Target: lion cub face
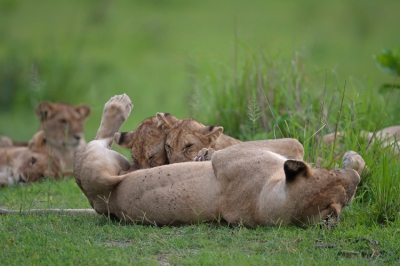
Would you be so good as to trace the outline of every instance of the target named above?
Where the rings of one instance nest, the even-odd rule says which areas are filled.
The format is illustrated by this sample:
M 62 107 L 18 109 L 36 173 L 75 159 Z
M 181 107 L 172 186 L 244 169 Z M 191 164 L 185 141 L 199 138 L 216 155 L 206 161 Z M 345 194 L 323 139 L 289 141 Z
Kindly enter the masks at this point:
M 114 140 L 120 147 L 131 149 L 132 161 L 131 167 L 129 171 L 154 167 L 166 164 L 168 164 L 167 154 L 164 148 L 166 135 L 164 131 L 157 127 L 158 121 L 156 117 L 151 117 L 146 119 L 139 125 L 135 131 L 116 133 L 114 136 Z
M 299 225 L 310 224 L 323 220 L 330 224 L 336 223 L 339 219 L 342 208 L 351 202 L 355 194 L 360 178 L 359 174 L 354 169 L 339 169 L 329 170 L 321 168 L 312 169 L 304 162 L 292 160 L 287 160 L 284 165 L 289 198 L 295 202 L 295 208 L 299 212 L 292 218 L 292 222 Z
M 50 155 L 46 148 L 46 140 L 44 131 L 40 131 L 34 135 L 27 147 L 16 147 L 17 152 L 11 152 L 10 155 L 15 157 L 10 159 L 11 163 L 11 177 L 8 181 L 9 185 L 14 185 L 15 183 L 24 184 L 40 181 L 45 177 L 51 177 L 58 179 L 61 168 L 58 158 Z
M 84 123 L 90 112 L 90 108 L 86 105 L 82 104 L 75 106 L 68 105 L 68 104 L 61 103 L 41 102 L 36 107 L 36 114 L 40 122 L 40 129 L 45 131 L 48 144 L 53 147 L 58 149 L 77 150 L 82 143 L 85 143 L 83 129 Z
M 222 127 L 206 126 L 191 118 L 186 118 L 181 120 L 170 114 L 166 113 L 157 113 L 158 125 L 167 135 L 165 142 L 165 149 L 167 152 L 168 159 L 170 164 L 182 162 L 192 161 L 201 149 L 211 147 L 222 133 L 223 129 Z

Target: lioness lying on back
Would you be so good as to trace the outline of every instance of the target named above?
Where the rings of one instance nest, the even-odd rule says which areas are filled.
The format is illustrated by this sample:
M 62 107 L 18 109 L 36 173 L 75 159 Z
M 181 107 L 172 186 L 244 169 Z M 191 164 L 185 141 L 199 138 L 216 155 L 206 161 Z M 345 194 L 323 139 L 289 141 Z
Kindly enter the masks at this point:
M 63 170 L 72 169 L 74 156 L 77 150 L 86 144 L 83 131 L 84 122 L 90 113 L 90 107 L 86 105 L 82 104 L 75 106 L 63 103 L 53 103 L 45 101 L 40 103 L 36 106 L 36 115 L 40 122 L 40 129 L 45 131 L 47 143 L 46 144 L 47 149 L 56 155 L 60 160 L 61 166 Z
M 42 180 L 45 177 L 50 177 L 58 179 L 61 170 L 58 158 L 51 155 L 49 151 L 46 148 L 45 132 L 40 131 L 35 134 L 26 147 L 17 147 L 9 145 L 1 145 L 5 143 L 0 141 L 0 186 L 30 183 Z
M 113 142 L 114 136 L 129 115 L 134 105 L 126 94 L 112 97 L 105 105 L 100 126 L 95 139 L 77 152 L 74 167 L 74 175 L 77 183 L 97 213 L 113 217 L 128 222 L 163 225 L 194 223 L 218 219 L 233 224 L 241 223 L 246 226 L 267 225 L 283 225 L 292 223 L 301 225 L 327 219 L 333 222 L 337 221 L 342 210 L 353 198 L 360 179 L 359 173 L 352 169 L 337 169 L 330 171 L 326 169 L 312 169 L 302 161 L 304 151 L 302 145 L 295 139 L 283 139 L 240 143 L 214 153 L 210 161 L 167 165 L 119 175 L 130 168 L 128 160 L 120 154 L 110 149 Z M 351 158 L 346 158 L 344 167 L 353 168 L 355 163 L 363 159 L 353 152 L 347 154 Z

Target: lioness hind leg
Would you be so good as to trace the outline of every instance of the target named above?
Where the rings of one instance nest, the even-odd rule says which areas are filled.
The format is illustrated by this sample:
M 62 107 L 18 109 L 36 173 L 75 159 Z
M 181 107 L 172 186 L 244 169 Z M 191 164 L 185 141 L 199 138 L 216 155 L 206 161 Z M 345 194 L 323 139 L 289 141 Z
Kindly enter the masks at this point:
M 233 154 L 239 151 L 248 150 L 261 150 L 273 152 L 283 156 L 289 159 L 299 160 L 303 160 L 304 154 L 304 149 L 302 145 L 298 140 L 289 138 L 285 138 L 283 139 L 279 139 L 263 140 L 243 142 L 226 148 Z M 211 148 L 204 148 L 195 156 L 194 161 L 206 161 L 211 160 L 212 155 L 217 151 Z
M 363 158 L 357 153 L 353 151 L 349 150 L 351 151 L 348 151 L 344 154 L 343 159 L 342 168 L 345 169 L 352 169 L 356 170 L 359 174 L 360 176 L 365 166 L 365 162 Z
M 123 94 L 121 95 L 117 95 L 113 97 L 105 104 L 101 121 L 97 134 L 95 138 L 96 140 L 103 139 L 110 139 L 109 147 L 111 146 L 115 133 L 119 131 L 120 128 L 130 114 L 133 107 L 133 104 L 128 95 Z

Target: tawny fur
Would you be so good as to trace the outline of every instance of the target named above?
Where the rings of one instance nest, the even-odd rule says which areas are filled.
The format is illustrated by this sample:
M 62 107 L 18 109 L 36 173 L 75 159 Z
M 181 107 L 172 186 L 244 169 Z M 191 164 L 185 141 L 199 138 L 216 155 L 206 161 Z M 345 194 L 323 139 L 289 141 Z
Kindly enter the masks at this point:
M 220 126 L 206 126 L 191 118 L 179 119 L 172 115 L 167 113 L 157 113 L 158 124 L 164 131 L 167 134 L 165 142 L 165 148 L 167 152 L 169 163 L 175 163 L 193 161 L 194 157 L 198 154 L 198 152 L 204 148 L 211 148 L 215 150 L 220 150 L 236 144 L 241 143 L 241 141 L 233 138 L 222 133 L 224 128 Z
M 168 164 L 167 154 L 164 147 L 166 135 L 162 129 L 158 127 L 158 119 L 155 117 L 151 117 L 146 119 L 137 127 L 135 131 L 124 132 L 115 134 L 114 139 L 115 143 L 124 148 L 131 149 L 132 162 L 129 172 L 141 169 L 144 169 Z
M 52 155 L 46 148 L 45 132 L 40 131 L 35 134 L 29 143 L 27 147 L 2 146 L 0 142 L 0 186 L 4 186 L 30 183 L 42 180 L 45 177 L 56 178 L 57 180 L 61 173 L 61 169 L 59 161 L 57 157 Z
M 123 175 L 118 174 L 130 168 L 130 163 L 125 157 L 110 149 L 116 132 L 129 115 L 134 105 L 126 94 L 112 97 L 105 105 L 101 122 L 96 138 L 78 151 L 75 159 L 74 174 L 77 183 L 88 199 L 90 204 L 97 213 L 108 215 L 127 222 L 162 225 L 195 223 L 203 221 L 219 220 L 232 224 L 240 223 L 247 226 L 266 225 L 304 224 L 316 222 L 328 217 L 337 221 L 343 208 L 353 199 L 360 177 L 354 169 L 336 169 L 331 171 L 324 169 L 313 169 L 303 162 L 303 147 L 297 140 L 291 139 L 270 140 L 240 143 L 215 152 L 209 162 L 191 162 L 174 164 L 136 171 Z
M 83 131 L 84 123 L 90 112 L 90 107 L 84 104 L 73 106 L 63 103 L 54 103 L 45 101 L 40 103 L 36 107 L 36 115 L 40 122 L 40 130 L 43 130 L 46 134 L 47 143 L 46 145 L 47 149 L 60 159 L 62 170 L 71 170 L 73 166 L 73 161 L 76 151 L 86 144 Z
M 377 141 L 381 142 L 383 147 L 391 146 L 396 153 L 396 154 L 400 154 L 400 126 L 391 126 L 378 131 L 377 131 L 375 135 L 371 132 L 361 131 L 359 137 L 371 142 Z M 337 132 L 337 134 L 333 133 L 328 134 L 324 136 L 324 141 L 327 145 L 331 145 L 336 140 L 342 141 L 346 134 L 343 132 Z

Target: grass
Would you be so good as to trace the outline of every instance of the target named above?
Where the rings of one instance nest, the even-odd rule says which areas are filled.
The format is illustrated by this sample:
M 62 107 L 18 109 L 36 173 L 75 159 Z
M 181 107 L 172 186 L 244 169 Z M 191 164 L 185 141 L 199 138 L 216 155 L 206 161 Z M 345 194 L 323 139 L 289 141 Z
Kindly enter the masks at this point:
M 384 226 L 371 223 L 363 223 L 367 218 L 357 215 L 362 212 L 363 205 L 357 203 L 344 210 L 341 223 L 332 230 L 317 227 L 301 228 L 291 226 L 285 227 L 261 227 L 250 229 L 239 226 L 225 227 L 213 224 L 200 224 L 177 227 L 160 227 L 120 224 L 107 219 L 94 216 L 40 215 L 10 215 L 1 217 L 1 235 L 2 263 L 9 265 L 22 264 L 41 264 L 45 265 L 62 264 L 80 264 L 101 265 L 107 263 L 114 263 L 120 265 L 134 264 L 147 265 L 183 264 L 188 265 L 208 264 L 251 265 L 267 264 L 282 265 L 312 265 L 321 264 L 325 265 L 342 264 L 350 265 L 369 264 L 395 264 L 399 262 L 399 223 L 391 223 Z M 62 189 L 71 189 L 68 207 L 84 207 L 88 203 L 83 201 L 71 179 L 61 180 L 62 187 L 52 182 L 50 190 L 47 183 L 31 186 L 51 194 L 50 203 L 62 207 L 64 198 Z M 26 197 L 32 200 L 35 198 L 31 192 L 20 189 L 18 193 L 26 193 Z M 47 206 L 48 202 L 45 196 L 36 206 Z M 13 200 L 9 200 L 15 204 L 20 204 Z
M 13 127 L 0 126 L 0 134 L 7 135 L 23 140 L 29 139 L 39 126 L 31 110 L 37 102 L 44 100 L 61 101 L 73 104 L 84 102 L 93 107 L 93 112 L 87 122 L 86 133 L 90 138 L 96 134 L 97 121 L 101 115 L 101 106 L 112 94 L 129 93 L 133 98 L 135 106 L 130 125 L 125 125 L 125 130 L 135 127 L 144 119 L 158 112 L 168 112 L 180 117 L 190 116 L 187 101 L 190 97 L 191 80 L 188 73 L 197 68 L 213 68 L 217 65 L 229 69 L 233 67 L 235 51 L 239 51 L 239 56 L 250 51 L 267 51 L 268 55 L 289 56 L 296 50 L 304 49 L 315 71 L 323 73 L 332 69 L 336 74 L 333 78 L 341 81 L 353 77 L 375 86 L 392 81 L 391 76 L 378 71 L 372 56 L 380 52 L 383 47 L 398 47 L 398 39 L 393 32 L 393 26 L 400 23 L 398 13 L 400 2 L 393 0 L 379 2 L 358 0 L 350 2 L 342 0 L 331 3 L 310 0 L 304 1 L 267 2 L 253 1 L 247 2 L 237 1 L 229 2 L 205 0 L 200 3 L 181 1 L 131 1 L 123 0 L 116 2 L 105 0 L 99 2 L 86 0 L 61 2 L 45 1 L 39 5 L 29 0 L 2 0 L 0 4 L 0 94 L 0 122 Z M 37 69 L 38 77 L 43 86 L 40 92 L 32 90 L 31 81 L 32 67 Z M 27 119 L 15 119 L 22 116 Z
M 93 139 L 98 127 L 103 105 L 112 95 L 127 92 L 134 102 L 135 108 L 122 130 L 133 130 L 141 120 L 158 112 L 169 112 L 180 118 L 191 115 L 205 124 L 223 125 L 225 132 L 244 140 L 283 137 L 296 137 L 304 143 L 307 161 L 314 164 L 321 155 L 325 164 L 340 168 L 340 162 L 334 160 L 340 150 L 353 149 L 362 155 L 370 169 L 363 176 L 355 201 L 343 210 L 341 221 L 336 228 L 260 227 L 251 229 L 240 226 L 224 227 L 214 224 L 199 224 L 177 227 L 159 227 L 121 224 L 98 216 L 38 215 L 16 215 L 0 216 L 0 258 L 3 265 L 32 264 L 80 264 L 101 265 L 108 263 L 123 265 L 211 264 L 246 265 L 326 265 L 399 264 L 400 204 L 398 199 L 400 179 L 396 156 L 376 143 L 370 145 L 358 137 L 358 132 L 396 124 L 400 121 L 398 105 L 400 94 L 378 93 L 377 86 L 392 80 L 377 69 L 371 57 L 383 47 L 398 47 L 398 41 L 392 27 L 400 23 L 398 14 L 399 1 L 339 1 L 328 4 L 314 1 L 248 2 L 234 1 L 228 5 L 221 1 L 184 2 L 180 1 L 98 2 L 87 1 L 49 2 L 38 5 L 30 1 L 0 1 L 0 133 L 21 140 L 28 140 L 39 127 L 32 109 L 41 100 L 65 101 L 72 104 L 87 103 L 94 109 L 84 129 L 88 140 Z M 71 177 L 57 182 L 48 180 L 24 188 L 0 188 L 0 207 L 11 209 L 54 208 L 90 208 L 88 202 Z M 324 146 L 320 140 L 324 133 L 336 131 L 346 131 L 347 137 L 333 148 Z
M 2 262 L 8 265 L 19 264 L 83 264 L 100 265 L 105 263 L 153 265 L 176 264 L 211 264 L 215 265 L 224 264 L 241 265 L 245 264 L 304 265 L 324 264 L 329 265 L 341 263 L 348 265 L 365 264 L 394 264 L 399 262 L 399 223 L 390 223 L 385 226 L 368 222 L 368 218 L 358 214 L 363 212 L 364 205 L 357 202 L 344 211 L 341 222 L 333 231 L 318 227 L 300 228 L 291 226 L 285 227 L 261 227 L 250 229 L 239 226 L 225 227 L 213 224 L 200 224 L 177 227 L 158 227 L 120 224 L 98 216 L 36 215 L 15 215 L 1 216 L 1 236 Z M 48 181 L 25 188 L 10 188 L 7 192 L 16 197 L 7 199 L 9 207 L 18 207 L 23 202 L 29 202 L 25 207 L 65 206 L 78 208 L 87 207 L 87 203 L 72 179 L 65 179 L 59 182 Z M 64 202 L 67 195 L 69 202 Z
M 176 227 L 163 227 L 132 225 L 111 221 L 104 217 L 92 216 L 76 216 L 45 214 L 15 215 L 1 216 L 0 247 L 3 251 L 1 258 L 5 264 L 83 264 L 100 265 L 106 263 L 152 265 L 183 264 L 195 265 L 202 264 L 257 265 L 262 264 L 285 265 L 344 264 L 348 265 L 371 264 L 375 265 L 399 263 L 400 253 L 399 247 L 400 206 L 397 198 L 399 190 L 399 174 L 396 156 L 389 149 L 383 150 L 377 141 L 367 148 L 368 142 L 357 137 L 358 133 L 364 126 L 368 129 L 375 128 L 370 119 L 380 120 L 382 109 L 385 114 L 397 105 L 391 101 L 385 106 L 385 97 L 368 88 L 361 90 L 352 84 L 360 82 L 348 82 L 342 87 L 337 84 L 334 99 L 328 93 L 330 82 L 323 83 L 328 89 L 312 96 L 314 83 L 309 81 L 303 92 L 310 96 L 296 104 L 296 97 L 284 98 L 288 94 L 295 95 L 292 80 L 313 80 L 307 72 L 305 63 L 301 73 L 296 72 L 297 66 L 287 67 L 286 62 L 292 62 L 292 58 L 277 58 L 266 62 L 286 67 L 275 68 L 277 79 L 281 80 L 274 102 L 275 110 L 285 110 L 271 118 L 271 110 L 262 105 L 268 97 L 255 97 L 253 92 L 260 92 L 259 79 L 253 78 L 255 87 L 250 85 L 248 76 L 244 74 L 237 81 L 238 93 L 244 93 L 242 97 L 210 97 L 207 93 L 229 92 L 232 79 L 225 78 L 225 88 L 211 82 L 208 86 L 217 89 L 197 90 L 198 106 L 202 108 L 202 99 L 214 99 L 206 103 L 211 109 L 201 109 L 201 114 L 211 122 L 218 116 L 213 116 L 213 107 L 234 105 L 243 106 L 243 112 L 235 117 L 244 124 L 238 126 L 238 136 L 243 139 L 272 138 L 277 134 L 283 134 L 300 139 L 304 143 L 307 161 L 314 163 L 319 155 L 325 159 L 324 164 L 340 168 L 340 161 L 333 161 L 339 150 L 353 149 L 359 152 L 367 162 L 368 170 L 363 176 L 355 201 L 343 210 L 340 223 L 332 230 L 315 226 L 301 228 L 292 226 L 245 228 L 239 225 L 229 227 L 205 223 Z M 58 182 L 51 180 L 20 188 L 3 188 L 0 195 L 3 207 L 10 209 L 57 208 L 90 208 L 87 200 L 71 178 L 64 178 Z M 322 134 L 336 129 L 347 132 L 347 137 L 332 149 L 321 143 Z M 246 64 L 238 67 L 241 73 L 252 75 L 253 71 L 245 69 L 258 64 Z M 225 76 L 226 72 L 214 70 L 203 75 Z M 200 80 L 193 80 L 194 89 L 207 87 Z M 273 130 L 261 130 L 263 116 Z M 265 88 L 272 88 L 269 80 L 263 80 Z M 392 121 L 385 115 L 382 124 L 386 125 Z M 225 121 L 219 117 L 219 124 L 224 125 L 233 120 Z M 364 109 L 376 110 L 375 114 L 367 113 Z M 277 119 L 286 112 L 291 114 Z M 270 95 L 268 89 L 264 95 Z

